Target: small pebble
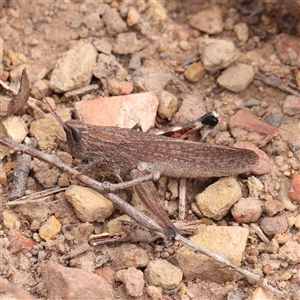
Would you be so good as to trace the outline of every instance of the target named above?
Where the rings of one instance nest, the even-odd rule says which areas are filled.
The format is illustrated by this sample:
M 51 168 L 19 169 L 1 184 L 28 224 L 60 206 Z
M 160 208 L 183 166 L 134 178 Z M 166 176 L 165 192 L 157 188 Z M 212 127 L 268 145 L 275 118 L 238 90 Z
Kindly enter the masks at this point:
M 185 71 L 184 74 L 187 80 L 194 83 L 199 81 L 202 77 L 203 78 L 206 72 L 205 68 L 203 67 L 202 63 L 198 62 L 191 64 Z
M 248 40 L 249 36 L 249 29 L 247 24 L 245 23 L 239 23 L 233 26 L 234 31 L 237 36 L 238 39 L 242 42 L 246 42 Z

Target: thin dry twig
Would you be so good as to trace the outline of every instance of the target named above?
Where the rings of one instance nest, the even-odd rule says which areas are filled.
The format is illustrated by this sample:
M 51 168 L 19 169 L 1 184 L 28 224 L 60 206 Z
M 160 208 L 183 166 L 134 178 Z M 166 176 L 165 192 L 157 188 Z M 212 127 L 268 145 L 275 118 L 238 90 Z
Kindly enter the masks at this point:
M 179 212 L 178 219 L 180 220 L 184 220 L 186 212 L 186 178 L 181 178 L 179 184 Z
M 61 162 L 57 156 L 47 154 L 33 148 L 23 145 L 4 137 L 0 136 L 0 144 L 4 145 L 10 148 L 24 152 L 58 167 L 71 176 L 76 176 L 76 178 L 91 188 L 101 193 L 116 205 L 121 210 L 127 214 L 138 223 L 152 231 L 155 231 L 163 235 L 165 231 L 162 226 L 114 194 L 106 192 L 102 184 L 87 176 L 81 174 L 76 170 Z M 284 293 L 269 285 L 263 282 L 261 277 L 241 268 L 236 266 L 220 255 L 202 247 L 194 243 L 177 233 L 175 239 L 181 242 L 195 251 L 205 255 L 217 261 L 226 265 L 247 278 L 256 283 L 280 297 L 288 299 Z
M 30 194 L 6 203 L 6 206 L 10 206 L 28 203 L 41 202 L 47 200 L 49 195 L 63 191 L 67 188 L 65 187 L 63 188 L 55 188 L 49 189 L 42 191 L 40 191 L 33 193 Z

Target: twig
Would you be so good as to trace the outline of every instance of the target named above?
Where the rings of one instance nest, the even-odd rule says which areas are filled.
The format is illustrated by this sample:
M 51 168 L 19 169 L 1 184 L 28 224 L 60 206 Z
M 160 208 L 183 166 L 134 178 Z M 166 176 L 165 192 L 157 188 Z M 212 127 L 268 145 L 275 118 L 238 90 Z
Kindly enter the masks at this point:
M 186 212 L 186 178 L 181 178 L 179 184 L 179 212 L 178 219 L 180 220 L 184 220 Z
M 89 244 L 85 243 L 81 245 L 80 245 L 76 248 L 75 249 L 70 251 L 68 254 L 64 255 L 59 258 L 61 261 L 65 261 L 66 260 L 77 256 L 81 254 L 87 252 L 85 251 L 91 250 L 91 246 Z
M 76 178 L 84 183 L 88 186 L 97 191 L 100 192 L 117 206 L 121 210 L 127 214 L 138 223 L 150 230 L 152 230 L 164 235 L 164 228 L 156 222 L 114 194 L 105 192 L 102 184 L 87 176 L 81 174 L 76 170 L 61 162 L 58 157 L 44 153 L 40 151 L 18 143 L 4 137 L 0 136 L 0 143 L 16 150 L 22 151 L 49 163 L 56 166 L 72 176 L 76 176 Z M 263 282 L 262 278 L 248 271 L 236 266 L 220 255 L 199 246 L 177 233 L 175 239 L 181 242 L 195 251 L 203 254 L 215 260 L 228 266 L 252 281 L 257 283 L 278 296 L 287 299 L 287 297 L 284 293 L 269 285 Z
M 65 190 L 67 188 L 65 187 L 63 188 L 56 188 L 48 189 L 43 191 L 39 191 L 22 197 L 10 202 L 6 203 L 6 206 L 10 206 L 15 205 L 29 203 L 37 202 L 41 202 L 46 200 L 49 198 L 46 196 L 53 194 L 53 193 L 57 193 Z
M 17 159 L 17 162 L 16 167 L 14 173 L 14 178 L 13 180 L 11 192 L 10 199 L 15 200 L 13 199 L 19 198 L 23 196 L 25 192 L 27 181 L 30 169 L 31 156 L 27 154 L 23 153 L 23 154 L 19 155 Z M 36 142 L 32 137 L 31 139 L 27 137 L 25 140 L 26 145 L 35 147 L 36 146 Z
M 262 229 L 257 225 L 253 223 L 250 226 L 255 232 L 264 243 L 269 244 L 270 242 L 270 241 L 267 236 L 263 233 Z

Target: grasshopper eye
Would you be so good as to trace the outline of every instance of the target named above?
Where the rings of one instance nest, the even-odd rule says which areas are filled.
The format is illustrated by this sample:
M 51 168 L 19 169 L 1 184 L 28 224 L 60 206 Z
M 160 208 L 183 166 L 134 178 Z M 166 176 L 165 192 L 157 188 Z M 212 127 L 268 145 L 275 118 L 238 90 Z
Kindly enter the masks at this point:
M 81 132 L 78 128 L 70 127 L 73 140 L 77 143 L 79 143 L 79 142 L 81 138 Z

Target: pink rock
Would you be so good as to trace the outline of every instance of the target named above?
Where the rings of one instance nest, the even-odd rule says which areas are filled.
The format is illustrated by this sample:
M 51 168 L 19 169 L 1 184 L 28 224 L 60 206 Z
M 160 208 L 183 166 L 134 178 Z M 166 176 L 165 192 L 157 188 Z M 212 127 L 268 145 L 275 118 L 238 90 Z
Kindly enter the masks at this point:
M 33 247 L 35 243 L 34 242 L 34 241 L 28 238 L 22 236 L 19 232 L 15 231 L 9 235 L 8 239 L 10 243 L 8 248 L 12 254 L 15 254 L 21 251 L 22 250 Z
M 265 208 L 268 215 L 269 217 L 273 216 L 284 209 L 285 208 L 283 204 L 280 201 L 276 200 L 269 200 L 265 202 Z
M 45 286 L 47 290 L 47 299 L 72 299 L 107 300 L 114 300 L 113 290 L 111 286 L 101 277 L 93 273 L 88 272 L 80 269 L 74 268 L 70 268 L 62 266 L 57 263 L 52 262 L 48 262 L 43 268 L 42 274 L 42 278 Z
M 133 90 L 133 84 L 132 82 L 128 82 L 122 81 L 124 82 L 118 82 L 118 81 L 114 79 L 110 79 L 109 81 L 108 79 L 108 89 L 109 93 L 115 96 L 124 95 L 126 95 L 130 94 Z
M 271 168 L 270 164 L 270 160 L 267 154 L 261 150 L 251 143 L 249 142 L 238 142 L 234 144 L 233 147 L 237 148 L 248 149 L 253 151 L 259 156 L 259 160 L 258 165 L 256 165 L 252 172 L 257 175 L 262 175 L 267 173 L 270 172 Z
M 287 96 L 284 102 L 283 107 L 283 112 L 288 115 L 292 116 L 298 114 L 300 114 L 300 97 L 294 96 L 295 95 L 291 95 Z
M 76 103 L 75 108 L 80 120 L 91 125 L 104 126 L 114 126 L 131 128 L 138 123 L 141 124 L 143 131 L 147 131 L 154 126 L 156 114 L 159 102 L 154 94 L 147 92 L 148 93 L 133 94 L 121 96 L 107 97 L 90 100 L 86 100 Z
M 287 64 L 298 67 L 300 67 L 300 54 L 299 50 L 300 48 L 300 39 L 296 37 L 288 35 L 289 34 L 280 34 L 278 37 L 278 42 L 276 46 L 277 53 L 280 60 Z
M 232 133 L 236 140 L 243 141 L 249 141 L 260 147 L 264 146 L 269 141 L 274 137 L 278 135 L 278 131 L 272 126 L 255 118 L 249 111 L 245 110 L 239 110 L 230 120 L 229 125 Z
M 236 222 L 240 223 L 244 223 L 255 222 L 259 219 L 262 213 L 261 201 L 251 197 L 249 198 L 243 198 L 235 204 L 234 205 L 231 210 L 232 215 Z
M 143 272 L 133 267 L 131 267 L 126 270 L 125 271 L 123 275 L 123 282 L 125 285 L 126 290 L 129 295 L 133 297 L 141 297 L 143 294 L 143 290 L 145 282 L 143 276 Z
M 300 174 L 295 173 L 293 176 L 291 185 L 291 189 L 292 189 L 289 193 L 289 197 L 294 201 L 300 203 Z
M 279 233 L 284 233 L 288 228 L 288 223 L 285 214 L 281 214 L 274 217 L 266 217 L 262 220 L 261 225 L 262 230 L 267 234 L 267 235 L 272 236 Z
M 95 271 L 95 273 L 103 278 L 108 282 L 112 284 L 115 280 L 115 278 L 116 272 L 111 268 L 107 266 L 102 267 L 104 268 L 100 268 Z

